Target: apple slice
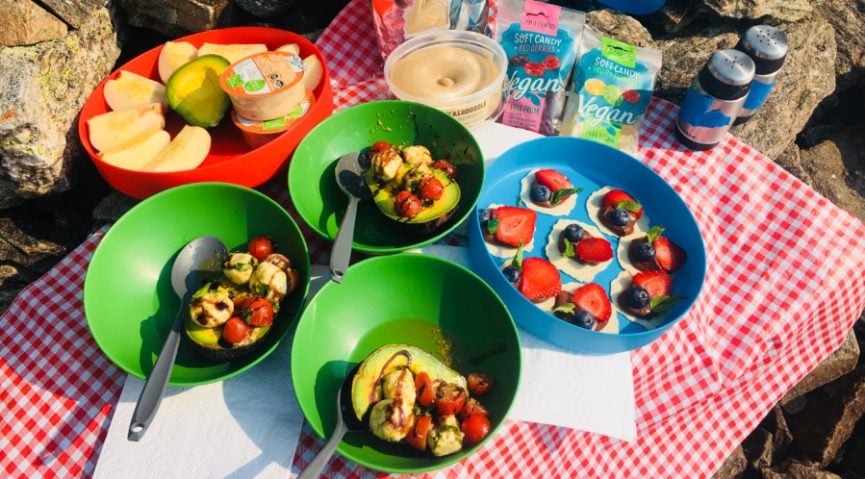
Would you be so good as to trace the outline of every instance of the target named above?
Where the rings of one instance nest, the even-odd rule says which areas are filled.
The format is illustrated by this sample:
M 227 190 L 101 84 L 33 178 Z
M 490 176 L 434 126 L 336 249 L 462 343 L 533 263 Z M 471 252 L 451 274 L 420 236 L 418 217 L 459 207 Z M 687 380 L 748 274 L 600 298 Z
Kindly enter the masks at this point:
M 165 86 L 158 82 L 132 72 L 121 70 L 117 78 L 107 81 L 104 87 L 104 99 L 112 110 L 122 110 L 152 103 L 161 103 L 167 106 L 165 91 Z
M 150 103 L 132 108 L 104 113 L 93 117 L 87 120 L 88 137 L 92 146 L 98 151 L 106 151 L 152 130 L 159 130 L 165 128 L 165 120 L 162 103 Z
M 276 49 L 276 51 L 291 53 L 291 54 L 298 55 L 300 54 L 300 46 L 296 43 L 289 43 L 281 46 Z
M 172 73 L 184 64 L 196 58 L 198 49 L 188 42 L 175 42 L 169 41 L 164 44 L 162 49 L 158 58 L 158 69 L 160 78 L 163 83 L 167 83 Z
M 303 79 L 305 87 L 310 90 L 314 90 L 318 85 L 323 75 L 323 67 L 318 57 L 313 54 L 303 59 L 305 70 Z
M 209 54 L 213 54 L 218 55 L 226 59 L 231 64 L 251 55 L 268 51 L 266 44 L 223 44 L 205 43 L 199 48 L 197 53 L 199 57 Z
M 101 159 L 105 162 L 118 167 L 133 170 L 141 171 L 146 164 L 170 144 L 171 139 L 169 132 L 161 130 L 153 130 L 105 152 L 101 154 Z
M 186 125 L 176 136 L 167 147 L 160 152 L 141 169 L 148 171 L 163 172 L 187 170 L 195 168 L 203 162 L 210 151 L 211 137 L 206 129 L 198 126 Z

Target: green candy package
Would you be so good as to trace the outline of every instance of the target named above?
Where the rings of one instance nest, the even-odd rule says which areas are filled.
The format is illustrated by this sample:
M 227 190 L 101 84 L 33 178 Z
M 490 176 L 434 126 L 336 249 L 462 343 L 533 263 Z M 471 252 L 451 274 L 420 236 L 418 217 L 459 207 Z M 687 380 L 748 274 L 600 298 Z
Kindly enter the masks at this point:
M 633 155 L 637 153 L 639 127 L 652 96 L 657 75 L 662 63 L 662 54 L 660 50 L 638 47 L 599 34 L 587 27 L 582 36 L 579 56 L 572 81 L 567 90 L 567 100 L 560 135 L 590 139 L 615 147 Z

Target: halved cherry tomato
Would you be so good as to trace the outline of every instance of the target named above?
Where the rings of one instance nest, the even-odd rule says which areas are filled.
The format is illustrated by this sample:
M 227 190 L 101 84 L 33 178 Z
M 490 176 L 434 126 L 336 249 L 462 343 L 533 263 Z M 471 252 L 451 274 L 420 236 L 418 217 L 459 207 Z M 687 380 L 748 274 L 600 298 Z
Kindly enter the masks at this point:
M 269 301 L 262 298 L 260 298 L 253 301 L 249 307 L 252 310 L 249 318 L 249 324 L 257 327 L 270 325 L 273 323 L 274 313 L 273 307 Z
M 456 415 L 462 410 L 465 404 L 467 397 L 465 390 L 458 385 L 447 383 L 437 389 L 435 402 L 436 408 L 439 415 Z
M 416 418 L 414 426 L 406 437 L 406 442 L 413 447 L 422 451 L 426 449 L 427 443 L 427 436 L 432 427 L 432 420 L 431 416 L 421 415 Z
M 412 193 L 406 190 L 402 190 L 397 195 L 395 201 L 395 210 L 399 216 L 407 218 L 412 218 L 419 214 L 423 206 L 419 198 Z
M 464 443 L 469 446 L 477 444 L 483 440 L 489 433 L 491 429 L 491 424 L 486 414 L 475 414 L 470 416 L 462 422 L 461 429 L 464 435 Z
M 432 176 L 422 178 L 418 186 L 418 192 L 421 198 L 427 200 L 436 200 L 440 199 L 444 191 L 444 187 L 440 180 Z
M 459 415 L 459 419 L 462 421 L 475 414 L 479 414 L 488 415 L 487 411 L 480 403 L 480 402 L 473 398 L 468 398 L 463 409 Z
M 256 298 L 252 295 L 247 293 L 240 293 L 232 299 L 234 305 L 234 309 L 236 313 L 243 309 L 249 308 L 252 303 Z
M 443 171 L 448 177 L 452 178 L 456 178 L 456 166 L 447 160 L 441 159 L 434 162 L 432 166 L 437 169 Z
M 223 327 L 222 337 L 226 341 L 232 344 L 237 344 L 243 341 L 249 335 L 249 327 L 240 317 L 233 317 L 227 321 Z
M 391 147 L 391 145 L 388 141 L 381 140 L 381 141 L 374 142 L 370 148 L 373 152 L 382 151 Z
M 273 252 L 273 243 L 267 236 L 260 236 L 252 239 L 249 243 L 248 250 L 251 255 L 260 261 L 262 261 Z
M 416 399 L 419 404 L 425 407 L 431 407 L 435 400 L 435 392 L 433 383 L 429 375 L 425 372 L 420 372 L 415 378 Z
M 479 396 L 484 394 L 489 391 L 493 384 L 493 378 L 489 375 L 485 373 L 472 373 L 467 376 L 467 385 L 470 392 L 474 395 Z

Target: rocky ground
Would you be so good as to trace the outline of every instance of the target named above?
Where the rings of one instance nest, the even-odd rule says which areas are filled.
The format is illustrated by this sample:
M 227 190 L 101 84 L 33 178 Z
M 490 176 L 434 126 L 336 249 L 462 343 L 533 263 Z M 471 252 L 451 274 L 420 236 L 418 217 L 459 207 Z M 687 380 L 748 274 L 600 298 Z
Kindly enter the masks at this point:
M 0 92 L 0 312 L 5 310 L 20 290 L 52 267 L 91 232 L 121 216 L 136 201 L 112 191 L 81 152 L 74 125 L 80 105 L 99 80 L 128 59 L 173 37 L 220 26 L 266 24 L 316 36 L 345 4 L 345 0 L 294 1 L 283 0 L 0 0 L 0 24 L 23 25 L 0 32 L 0 84 L 9 86 Z M 602 32 L 631 43 L 658 48 L 665 52 L 656 95 L 678 103 L 699 68 L 713 50 L 735 46 L 739 32 L 756 23 L 777 25 L 789 35 L 790 52 L 775 89 L 762 111 L 750 122 L 735 128 L 734 133 L 846 210 L 865 220 L 865 124 L 860 113 L 865 107 L 865 0 L 670 0 L 660 12 L 647 17 L 636 18 L 608 10 L 593 0 L 553 1 L 589 12 L 588 23 Z M 726 463 L 716 477 L 815 478 L 865 478 L 865 377 L 865 358 L 860 357 L 860 338 L 865 339 L 865 322 L 859 321 L 844 346 L 790 392 Z M 38 78 L 39 82 L 21 82 L 27 75 Z

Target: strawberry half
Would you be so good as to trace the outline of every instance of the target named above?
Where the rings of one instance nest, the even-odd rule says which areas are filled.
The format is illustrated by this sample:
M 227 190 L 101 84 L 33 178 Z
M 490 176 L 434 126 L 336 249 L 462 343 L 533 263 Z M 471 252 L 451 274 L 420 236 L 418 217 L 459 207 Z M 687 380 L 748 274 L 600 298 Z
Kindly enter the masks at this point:
M 576 305 L 577 309 L 586 311 L 591 314 L 600 322 L 607 321 L 611 317 L 612 309 L 611 303 L 604 288 L 596 283 L 590 283 L 580 287 L 574 291 L 571 298 L 571 302 Z
M 574 247 L 575 258 L 582 262 L 595 264 L 610 260 L 613 256 L 613 251 L 610 242 L 603 238 L 599 237 L 586 237 L 577 242 Z
M 539 183 L 547 187 L 552 192 L 568 188 L 573 188 L 573 186 L 566 176 L 554 169 L 542 169 L 535 172 L 535 180 Z
M 634 198 L 624 191 L 619 189 L 615 189 L 607 192 L 602 201 L 602 207 L 616 208 L 621 206 L 630 212 L 634 214 L 635 219 L 640 219 L 643 213 L 642 206 Z
M 531 242 L 534 234 L 536 215 L 535 211 L 526 208 L 507 206 L 496 207 L 491 213 L 490 218 L 487 224 L 487 231 L 493 235 L 496 240 L 508 246 L 517 247 L 521 244 L 525 245 Z
M 687 256 L 685 251 L 680 247 L 664 236 L 660 236 L 653 241 L 652 245 L 655 251 L 655 260 L 660 268 L 670 273 L 679 269 L 685 261 Z
M 522 260 L 522 269 L 519 281 L 518 288 L 521 293 L 532 302 L 541 302 L 559 294 L 562 286 L 560 277 L 557 268 L 550 262 L 543 258 L 533 257 Z
M 647 271 L 638 273 L 632 277 L 633 284 L 646 290 L 649 294 L 650 298 L 654 298 L 664 296 L 671 296 L 673 288 L 671 276 L 665 271 L 659 270 L 655 271 Z

